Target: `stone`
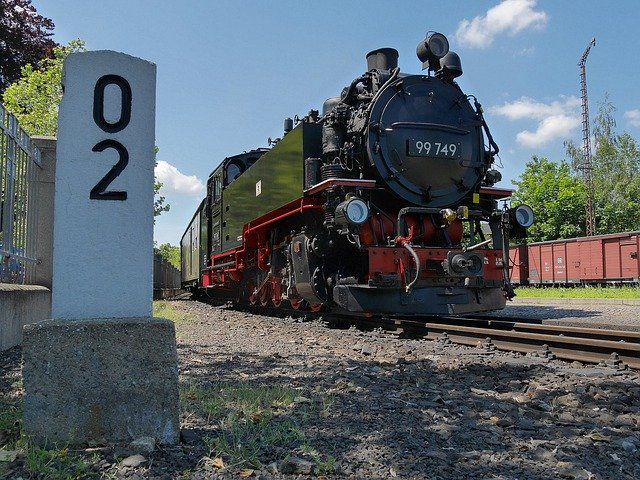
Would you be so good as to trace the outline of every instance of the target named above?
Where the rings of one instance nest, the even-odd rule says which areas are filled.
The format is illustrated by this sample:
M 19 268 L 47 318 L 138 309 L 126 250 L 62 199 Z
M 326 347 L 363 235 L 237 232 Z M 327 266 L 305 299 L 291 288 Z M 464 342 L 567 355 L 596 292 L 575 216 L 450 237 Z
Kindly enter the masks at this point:
M 180 440 L 184 443 L 189 444 L 193 444 L 201 441 L 202 437 L 201 433 L 192 429 L 182 428 L 180 434 Z
M 155 449 L 156 443 L 154 437 L 145 436 L 144 437 L 140 437 L 131 442 L 129 446 L 134 451 L 140 453 L 148 454 L 152 453 Z
M 635 438 L 633 437 L 626 437 L 621 441 L 621 445 L 624 450 L 631 453 L 635 452 L 637 449 L 636 442 L 637 442 Z
M 37 444 L 59 444 L 80 445 L 96 439 L 104 439 L 112 443 L 128 443 L 139 437 L 148 436 L 163 444 L 176 444 L 179 436 L 179 405 L 177 359 L 174 324 L 169 320 L 153 318 L 126 318 L 122 319 L 49 320 L 25 326 L 23 347 L 24 431 Z
M 293 402 L 297 404 L 308 403 L 312 403 L 312 400 L 306 397 L 302 396 L 298 396 L 293 399 Z
M 284 474 L 299 474 L 306 475 L 311 474 L 314 466 L 313 462 L 296 457 L 288 457 L 281 462 L 280 466 L 279 471 Z
M 570 413 L 566 412 L 562 412 L 562 413 L 558 415 L 558 422 L 566 424 L 573 424 L 575 421 L 575 417 Z
M 500 418 L 496 420 L 495 425 L 502 428 L 506 428 L 511 426 L 514 425 L 514 421 L 512 418 L 506 417 L 504 418 Z
M 147 459 L 143 456 L 138 454 L 137 455 L 133 455 L 126 458 L 121 461 L 120 466 L 135 468 L 142 465 L 147 463 Z

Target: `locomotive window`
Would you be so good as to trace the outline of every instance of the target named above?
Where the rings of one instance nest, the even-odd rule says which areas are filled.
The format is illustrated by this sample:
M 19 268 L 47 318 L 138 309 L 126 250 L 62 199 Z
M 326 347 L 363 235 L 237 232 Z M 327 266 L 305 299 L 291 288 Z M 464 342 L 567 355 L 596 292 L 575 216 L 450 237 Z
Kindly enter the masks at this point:
M 237 163 L 233 162 L 227 165 L 226 170 L 226 183 L 227 185 L 234 181 L 234 180 L 240 176 L 243 171 L 242 166 Z
M 218 174 L 214 179 L 212 193 L 212 203 L 215 204 L 219 203 L 221 198 L 222 184 L 221 179 L 221 175 Z

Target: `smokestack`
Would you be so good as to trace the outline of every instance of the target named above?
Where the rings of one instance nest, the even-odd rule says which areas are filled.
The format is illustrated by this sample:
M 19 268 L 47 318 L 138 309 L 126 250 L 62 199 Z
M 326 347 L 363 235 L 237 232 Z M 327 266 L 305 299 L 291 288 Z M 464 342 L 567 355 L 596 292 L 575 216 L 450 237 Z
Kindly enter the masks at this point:
M 375 70 L 390 70 L 396 68 L 398 65 L 398 58 L 399 56 L 398 51 L 392 48 L 382 48 L 369 52 L 366 56 L 368 71 Z

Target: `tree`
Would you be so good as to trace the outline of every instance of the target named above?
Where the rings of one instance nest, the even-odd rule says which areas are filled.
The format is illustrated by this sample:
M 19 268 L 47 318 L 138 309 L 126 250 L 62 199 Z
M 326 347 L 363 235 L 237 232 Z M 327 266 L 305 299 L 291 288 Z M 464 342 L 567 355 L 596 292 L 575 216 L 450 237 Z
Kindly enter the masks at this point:
M 157 181 L 157 180 L 154 176 L 154 218 L 162 214 L 162 213 L 170 210 L 170 205 L 165 203 L 165 197 L 159 193 L 163 183 Z M 155 145 L 154 150 L 154 156 L 159 152 L 159 147 Z M 157 160 L 155 164 L 157 166 Z
M 15 115 L 22 128 L 30 135 L 44 135 L 55 136 L 57 132 L 58 108 L 63 93 L 61 84 L 63 61 L 71 53 L 85 51 L 85 44 L 81 39 L 72 40 L 67 46 L 61 46 L 54 48 L 53 57 L 42 60 L 39 64 L 37 69 L 30 64 L 25 65 L 21 71 L 22 76 L 8 87 L 3 94 L 3 103 L 8 110 Z
M 22 75 L 16 82 L 11 84 L 5 91 L 2 97 L 3 102 L 7 110 L 14 114 L 22 127 L 30 135 L 46 135 L 53 136 L 57 135 L 58 115 L 58 107 L 63 95 L 61 83 L 63 63 L 65 58 L 71 53 L 85 51 L 85 44 L 80 38 L 72 41 L 66 46 L 55 47 L 53 58 L 48 58 L 41 61 L 37 69 L 29 64 L 23 67 L 21 71 Z M 165 204 L 165 197 L 159 194 L 162 184 L 154 180 L 154 217 L 170 209 L 170 205 Z M 155 153 L 159 150 L 156 146 Z
M 640 217 L 638 213 L 640 205 L 640 148 L 634 138 L 626 132 L 617 134 L 614 116 L 615 108 L 606 97 L 599 105 L 598 114 L 594 120 L 593 128 L 595 143 L 591 161 L 594 190 L 594 208 L 597 234 L 602 234 L 636 230 L 640 229 Z M 582 150 L 571 142 L 566 142 L 565 147 L 575 169 L 579 167 L 583 160 Z
M 528 238 L 533 241 L 541 241 L 580 236 L 585 233 L 585 193 L 584 186 L 581 180 L 571 174 L 571 169 L 568 163 L 564 161 L 557 163 L 544 158 L 534 156 L 526 165 L 525 170 L 518 180 L 511 182 L 518 187 L 513 196 L 514 204 L 525 203 L 533 209 L 535 216 L 535 222 L 528 230 Z
M 177 268 L 180 269 L 181 261 L 181 256 L 180 247 L 172 245 L 169 243 L 165 243 L 160 245 L 155 249 L 157 253 L 161 255 L 170 263 Z
M 31 5 L 31 0 L 0 0 L 0 94 L 5 90 L 7 86 L 20 78 L 21 74 L 21 68 L 28 64 L 37 64 L 43 59 L 51 56 L 57 44 L 49 38 L 53 33 L 54 24 L 52 20 L 38 14 L 35 7 Z

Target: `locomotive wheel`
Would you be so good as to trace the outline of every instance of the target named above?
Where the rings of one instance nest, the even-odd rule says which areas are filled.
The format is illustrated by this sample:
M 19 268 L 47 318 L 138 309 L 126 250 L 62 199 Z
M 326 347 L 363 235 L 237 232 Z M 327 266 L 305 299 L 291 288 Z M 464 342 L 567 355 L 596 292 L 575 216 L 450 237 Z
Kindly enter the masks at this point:
M 267 284 L 258 293 L 259 300 L 261 305 L 265 307 L 270 304 L 271 296 L 271 286 Z
M 305 309 L 306 307 L 306 302 L 304 299 L 300 298 L 290 298 L 289 300 L 292 308 L 295 310 Z
M 324 306 L 324 304 L 322 303 L 313 303 L 315 304 L 310 304 L 310 308 L 312 312 L 319 312 L 323 310 Z
M 246 291 L 247 299 L 250 305 L 256 305 L 258 298 L 257 294 L 255 291 L 256 287 L 256 283 L 253 279 L 249 279 L 246 284 Z
M 272 302 L 275 307 L 278 308 L 281 306 L 282 302 L 282 285 L 280 284 L 276 284 L 273 289 Z

